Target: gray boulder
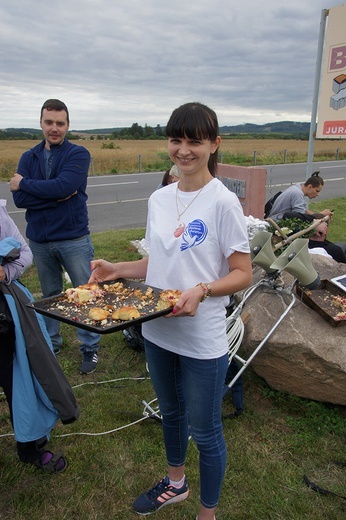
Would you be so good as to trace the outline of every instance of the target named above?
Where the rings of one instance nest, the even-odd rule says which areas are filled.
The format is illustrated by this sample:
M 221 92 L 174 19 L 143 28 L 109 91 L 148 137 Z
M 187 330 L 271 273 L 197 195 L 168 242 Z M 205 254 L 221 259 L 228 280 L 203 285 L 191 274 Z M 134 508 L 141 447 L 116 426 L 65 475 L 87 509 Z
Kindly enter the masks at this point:
M 341 325 L 334 327 L 319 314 L 297 298 L 295 305 L 252 361 L 251 365 L 257 374 L 263 378 L 274 389 L 281 390 L 300 397 L 342 405 L 346 405 L 346 326 Z M 240 355 L 247 359 L 273 326 L 287 305 L 287 299 L 270 291 L 258 289 L 247 301 L 244 308 L 249 315 L 245 328 L 245 333 Z M 322 281 L 346 273 L 346 264 L 342 264 L 321 255 L 311 255 L 311 261 Z M 293 277 L 284 271 L 282 277 L 286 286 L 293 282 Z M 263 277 L 264 272 L 259 268 L 253 280 Z

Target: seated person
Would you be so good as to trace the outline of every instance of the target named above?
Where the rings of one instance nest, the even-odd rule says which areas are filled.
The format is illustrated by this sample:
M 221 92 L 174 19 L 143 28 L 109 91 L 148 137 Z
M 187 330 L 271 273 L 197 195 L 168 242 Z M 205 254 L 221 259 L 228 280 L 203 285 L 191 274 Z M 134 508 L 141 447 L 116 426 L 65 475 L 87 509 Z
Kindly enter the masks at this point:
M 304 184 L 294 184 L 277 197 L 270 212 L 269 217 L 276 221 L 284 218 L 296 218 L 313 223 L 314 219 L 319 219 L 327 216 L 331 219 L 333 212 L 327 208 L 318 213 L 314 213 L 308 209 L 308 200 L 305 198 L 311 199 L 316 198 L 319 194 L 324 184 L 323 179 L 319 176 L 319 172 L 315 171 L 307 180 Z M 342 244 L 334 244 L 326 239 L 328 231 L 328 225 L 325 221 L 316 228 L 316 232 L 309 240 L 309 249 L 319 247 L 325 249 L 330 256 L 338 262 L 345 263 L 345 250 Z
M 308 209 L 308 199 L 316 198 L 319 194 L 324 184 L 323 179 L 319 176 L 319 172 L 317 170 L 308 178 L 304 184 L 297 183 L 291 186 L 278 196 L 274 203 L 269 215 L 273 220 L 278 220 L 284 218 L 299 218 L 303 220 L 307 220 L 313 222 L 314 219 L 327 216 L 331 217 L 333 214 L 331 210 L 325 209 L 317 214 Z
M 333 243 L 327 240 L 326 238 L 328 231 L 328 225 L 325 221 L 317 226 L 314 236 L 313 234 L 309 239 L 309 249 L 320 248 L 322 247 L 332 258 L 338 262 L 342 263 L 346 263 L 346 249 L 345 245 Z
M 158 187 L 157 189 L 158 189 L 173 183 L 179 181 L 180 176 L 180 172 L 177 166 L 174 164 L 172 167 L 165 172 L 161 183 Z

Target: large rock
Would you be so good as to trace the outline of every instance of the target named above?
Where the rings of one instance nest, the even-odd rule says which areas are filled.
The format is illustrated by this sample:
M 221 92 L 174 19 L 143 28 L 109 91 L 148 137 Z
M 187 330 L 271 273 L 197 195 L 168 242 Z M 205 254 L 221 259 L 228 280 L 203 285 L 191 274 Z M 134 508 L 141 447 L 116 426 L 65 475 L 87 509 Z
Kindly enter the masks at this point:
M 272 388 L 305 398 L 337 404 L 346 405 L 346 325 L 334 327 L 319 314 L 298 299 L 294 306 L 252 361 L 251 366 Z M 247 301 L 244 308 L 250 316 L 246 324 L 242 350 L 246 360 L 273 326 L 287 305 L 283 297 L 266 290 L 258 289 Z M 346 273 L 346 264 L 342 264 L 320 255 L 311 255 L 311 260 L 321 279 L 329 279 Z M 286 286 L 294 279 L 285 271 L 282 275 Z M 261 270 L 259 278 L 265 273 Z

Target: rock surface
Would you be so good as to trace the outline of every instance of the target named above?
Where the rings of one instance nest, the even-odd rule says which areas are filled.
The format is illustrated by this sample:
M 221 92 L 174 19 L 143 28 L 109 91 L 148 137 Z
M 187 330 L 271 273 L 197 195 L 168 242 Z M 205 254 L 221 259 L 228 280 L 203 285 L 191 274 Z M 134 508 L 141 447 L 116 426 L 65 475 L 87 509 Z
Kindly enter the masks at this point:
M 273 389 L 285 391 L 297 396 L 346 406 L 346 325 L 333 326 L 315 311 L 297 299 L 294 306 L 252 361 L 251 366 Z M 244 309 L 251 315 L 246 324 L 244 338 L 240 353 L 246 360 L 273 326 L 286 307 L 290 298 L 275 294 L 269 289 L 259 289 L 247 300 Z M 311 262 L 323 281 L 346 273 L 346 265 L 320 255 L 311 255 Z M 282 277 L 286 286 L 293 282 L 293 277 L 284 271 Z M 261 269 L 257 272 L 257 279 L 263 277 L 264 273 Z M 258 281 L 254 275 L 254 282 Z

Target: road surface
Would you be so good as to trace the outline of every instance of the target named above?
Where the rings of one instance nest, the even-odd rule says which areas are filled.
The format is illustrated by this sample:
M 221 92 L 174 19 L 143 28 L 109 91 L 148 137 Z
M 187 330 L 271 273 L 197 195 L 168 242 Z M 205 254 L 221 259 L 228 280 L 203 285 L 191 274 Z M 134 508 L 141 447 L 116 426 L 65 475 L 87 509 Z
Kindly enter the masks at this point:
M 147 202 L 150 195 L 161 182 L 163 171 L 154 173 L 141 173 L 99 176 L 91 176 L 88 180 L 88 207 L 91 233 L 114 229 L 137 228 L 146 226 Z M 319 170 L 325 184 L 317 200 L 346 196 L 346 161 L 333 161 L 329 162 L 314 163 L 312 171 Z M 291 184 L 305 181 L 306 163 L 267 166 L 267 178 L 266 201 L 279 190 L 283 190 Z M 25 210 L 15 208 L 8 184 L 3 181 L 0 185 L 0 197 L 7 199 L 7 210 L 21 232 L 25 237 Z

